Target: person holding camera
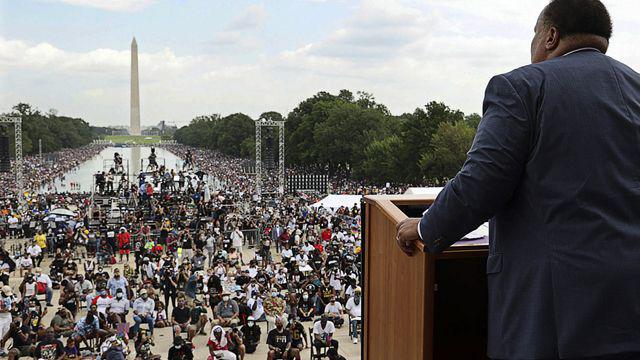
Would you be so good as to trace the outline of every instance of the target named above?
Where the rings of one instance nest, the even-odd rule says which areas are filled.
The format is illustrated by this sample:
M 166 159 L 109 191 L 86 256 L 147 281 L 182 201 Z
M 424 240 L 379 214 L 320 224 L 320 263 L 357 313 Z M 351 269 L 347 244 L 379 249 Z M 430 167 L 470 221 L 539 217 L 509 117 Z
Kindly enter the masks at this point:
M 156 355 L 151 352 L 151 348 L 155 345 L 150 333 L 144 330 L 138 332 L 135 342 L 136 360 L 161 360 L 161 355 Z
M 177 307 L 176 306 L 176 298 L 178 285 L 177 282 L 177 277 L 175 272 L 170 261 L 165 261 L 162 271 L 161 282 L 161 287 L 164 297 L 164 302 L 168 311 L 169 299 L 173 308 Z
M 33 317 L 28 314 L 23 314 L 20 319 L 20 321 L 17 326 L 13 329 L 11 339 L 12 337 L 13 343 L 12 347 L 9 351 L 8 356 L 9 360 L 19 359 L 21 357 L 26 357 L 33 356 L 35 349 L 35 344 L 36 334 L 32 329 L 30 321 Z

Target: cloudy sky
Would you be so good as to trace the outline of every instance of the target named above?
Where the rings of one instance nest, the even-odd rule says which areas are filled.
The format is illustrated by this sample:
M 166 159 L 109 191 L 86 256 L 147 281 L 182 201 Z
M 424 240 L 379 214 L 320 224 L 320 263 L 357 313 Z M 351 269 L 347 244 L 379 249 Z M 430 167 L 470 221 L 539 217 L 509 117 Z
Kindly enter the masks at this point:
M 395 114 L 408 112 L 434 99 L 467 112 L 480 112 L 484 88 L 490 76 L 527 64 L 529 60 L 529 47 L 535 21 L 546 0 L 264 0 L 0 0 L 0 112 L 5 112 L 18 102 L 28 102 L 44 111 L 54 107 L 61 114 L 81 117 L 96 125 L 127 125 L 129 117 L 130 42 L 134 35 L 139 44 L 142 124 L 149 125 L 165 120 L 182 126 L 195 116 L 205 114 L 243 112 L 254 117 L 265 111 L 276 110 L 286 115 L 302 100 L 320 91 L 337 92 L 341 88 L 371 92 Z M 614 37 L 608 54 L 640 70 L 640 47 L 637 36 L 639 0 L 606 0 L 614 21 Z

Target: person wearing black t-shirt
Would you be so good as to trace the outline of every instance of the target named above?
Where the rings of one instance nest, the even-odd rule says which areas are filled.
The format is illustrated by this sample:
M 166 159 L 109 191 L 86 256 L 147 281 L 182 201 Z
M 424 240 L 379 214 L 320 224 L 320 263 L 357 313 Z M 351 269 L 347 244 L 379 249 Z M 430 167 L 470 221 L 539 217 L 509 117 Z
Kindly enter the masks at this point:
M 183 337 L 175 337 L 173 345 L 169 350 L 168 355 L 168 359 L 177 360 L 193 360 L 194 358 L 192 348 L 189 344 L 185 344 Z
M 305 330 L 303 324 L 298 321 L 296 317 L 292 315 L 289 320 L 288 330 L 290 331 L 291 335 L 291 345 L 292 349 L 297 349 L 300 351 L 308 347 L 307 339 L 307 335 Z
M 285 329 L 282 319 L 278 317 L 275 322 L 276 328 L 270 331 L 267 338 L 267 344 L 269 347 L 268 360 L 274 360 L 279 358 L 300 360 L 300 356 L 299 349 L 291 349 L 291 335 L 289 330 Z
M 305 290 L 299 300 L 297 308 L 298 314 L 302 321 L 312 321 L 315 314 L 315 308 L 313 300 Z
M 246 271 L 241 272 L 240 275 L 237 275 L 235 280 L 237 286 L 243 287 L 251 281 L 251 279 L 248 275 L 248 271 L 244 270 Z
M 47 328 L 44 339 L 36 345 L 34 353 L 34 357 L 38 359 L 53 360 L 57 360 L 63 355 L 64 347 L 61 341 L 55 339 L 55 333 L 54 329 L 50 327 L 51 328 Z
M 320 299 L 322 303 L 322 307 L 326 306 L 331 300 L 331 299 L 335 297 L 335 290 L 329 283 L 326 279 L 325 279 L 319 289 Z
M 174 271 L 171 267 L 169 262 L 169 266 L 164 267 L 161 279 L 162 279 L 161 284 L 164 296 L 165 305 L 168 310 L 169 303 L 169 299 L 173 308 L 177 307 L 175 303 L 177 292 L 177 278 Z
M 178 307 L 175 307 L 172 311 L 171 318 L 175 335 L 177 337 L 179 337 L 182 331 L 187 331 L 188 335 L 188 341 L 192 341 L 196 334 L 196 326 L 190 324 L 191 320 L 191 309 L 186 306 L 186 301 L 181 298 L 178 302 Z
M 260 342 L 261 330 L 259 326 L 255 323 L 255 319 L 250 315 L 247 320 L 247 324 L 241 327 L 241 331 L 243 334 L 243 340 L 245 347 L 247 353 L 251 354 L 255 352 Z
M 222 288 L 221 282 L 219 277 L 211 272 L 207 281 L 207 286 L 209 294 L 209 304 L 213 313 L 213 310 L 221 300 Z

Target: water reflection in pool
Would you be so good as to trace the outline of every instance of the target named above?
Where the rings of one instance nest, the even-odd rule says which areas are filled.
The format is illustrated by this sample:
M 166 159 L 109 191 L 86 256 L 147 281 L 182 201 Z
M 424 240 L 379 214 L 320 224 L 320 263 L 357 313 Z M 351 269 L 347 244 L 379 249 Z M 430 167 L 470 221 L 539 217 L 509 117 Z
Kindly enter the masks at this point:
M 56 192 L 90 192 L 93 182 L 93 175 L 99 171 L 108 171 L 113 165 L 113 159 L 116 152 L 122 155 L 124 168 L 129 170 L 130 180 L 134 179 L 141 170 L 142 167 L 147 167 L 148 163 L 148 157 L 151 152 L 151 147 L 110 147 L 105 149 L 98 155 L 75 168 L 65 174 L 63 179 L 56 179 L 51 190 L 48 185 L 43 191 Z M 175 169 L 182 166 L 183 160 L 172 153 L 162 148 L 155 148 L 157 165 L 165 165 L 166 167 Z M 80 184 L 79 188 L 71 188 L 70 183 Z

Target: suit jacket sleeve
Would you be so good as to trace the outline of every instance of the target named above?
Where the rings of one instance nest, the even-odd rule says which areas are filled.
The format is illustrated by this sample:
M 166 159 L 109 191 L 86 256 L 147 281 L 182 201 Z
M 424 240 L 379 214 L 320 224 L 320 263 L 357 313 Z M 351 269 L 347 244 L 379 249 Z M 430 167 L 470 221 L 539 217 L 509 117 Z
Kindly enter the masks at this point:
M 503 75 L 493 77 L 487 86 L 483 108 L 483 116 L 467 158 L 461 170 L 445 187 L 420 221 L 420 234 L 429 252 L 440 252 L 489 219 L 510 200 L 519 183 L 527 160 L 529 156 L 531 127 L 523 101 L 509 80 Z

